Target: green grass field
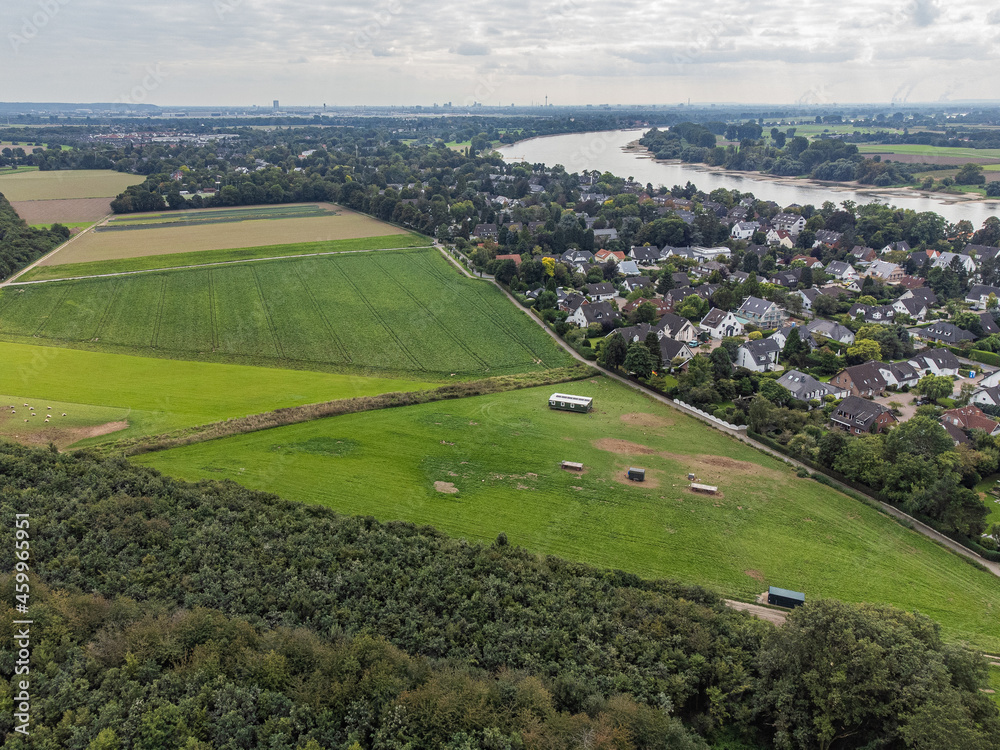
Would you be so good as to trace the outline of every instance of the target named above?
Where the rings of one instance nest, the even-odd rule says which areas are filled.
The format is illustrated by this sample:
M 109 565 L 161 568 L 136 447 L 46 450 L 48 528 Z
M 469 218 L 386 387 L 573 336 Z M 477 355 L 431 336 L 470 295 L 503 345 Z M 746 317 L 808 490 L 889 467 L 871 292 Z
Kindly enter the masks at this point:
M 21 173 L 39 171 L 37 166 L 20 166 L 16 168 L 10 167 L 0 167 L 0 176 L 9 175 L 15 175 Z
M 420 249 L 237 264 L 207 268 L 8 287 L 0 295 L 0 335 L 22 342 L 29 338 L 104 348 L 109 351 L 159 351 L 171 356 L 312 369 L 330 366 L 347 371 L 406 373 L 418 376 L 491 375 L 548 369 L 570 363 L 570 358 L 540 328 L 515 309 L 495 286 L 467 278 L 456 272 L 436 249 Z
M 804 591 L 809 599 L 833 597 L 851 601 L 881 601 L 922 611 L 942 623 L 950 640 L 964 640 L 987 649 L 1000 649 L 1000 586 L 995 578 L 868 507 L 810 479 L 799 478 L 784 464 L 612 381 L 598 377 L 558 389 L 595 398 L 595 412 L 589 415 L 548 410 L 547 397 L 554 388 L 535 388 L 501 394 L 332 418 L 143 455 L 134 460 L 187 480 L 230 479 L 298 501 L 325 505 L 342 512 L 432 525 L 454 536 L 486 541 L 505 531 L 511 542 L 531 550 L 641 574 L 703 584 L 740 599 L 752 600 L 770 584 Z M 720 488 L 722 496 L 696 495 L 687 489 L 687 472 Z M 647 469 L 647 483 L 629 484 L 623 476 L 630 465 Z M 561 460 L 583 462 L 584 474 L 561 470 Z
M 144 182 L 144 176 L 105 170 L 74 170 L 42 171 L 34 170 L 26 172 L 22 168 L 13 173 L 0 174 L 0 192 L 10 201 L 52 200 L 57 199 L 111 198 L 124 191 L 126 187 Z
M 986 520 L 986 524 L 1000 523 L 1000 503 L 994 502 L 1000 499 L 989 494 L 989 490 L 993 488 L 1000 479 L 1000 475 L 992 475 L 985 478 L 975 487 L 975 491 L 982 494 L 984 502 L 989 512 L 989 515 Z
M 152 434 L 287 407 L 390 392 L 420 390 L 440 385 L 423 381 L 373 378 L 337 374 L 158 359 L 0 342 L 0 394 L 15 394 L 0 397 L 0 409 L 13 403 L 18 414 L 0 422 L 0 435 L 17 436 L 27 427 L 34 431 L 96 426 L 125 417 L 131 427 L 104 439 L 115 439 Z M 38 410 L 50 405 L 68 414 L 64 423 L 59 416 L 49 426 L 24 423 L 21 405 L 27 401 Z M 58 436 L 51 437 L 59 444 L 68 444 Z
M 39 266 L 20 277 L 17 281 L 27 281 L 72 278 L 105 274 L 177 268 L 227 262 L 340 252 L 349 252 L 430 246 L 430 238 L 414 233 L 396 235 L 338 240 L 192 252 L 46 266 Z

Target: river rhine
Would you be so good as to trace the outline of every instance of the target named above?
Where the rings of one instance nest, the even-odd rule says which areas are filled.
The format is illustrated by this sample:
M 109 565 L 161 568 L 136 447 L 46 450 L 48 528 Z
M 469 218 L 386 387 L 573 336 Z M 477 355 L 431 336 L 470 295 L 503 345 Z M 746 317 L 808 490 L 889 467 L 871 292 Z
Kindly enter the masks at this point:
M 753 193 L 758 199 L 774 201 L 783 207 L 793 204 L 812 204 L 817 207 L 828 200 L 838 205 L 847 199 L 860 204 L 878 201 L 921 212 L 932 211 L 939 213 L 952 223 L 966 218 L 978 229 L 988 216 L 1000 215 L 1000 202 L 949 202 L 915 193 L 875 195 L 862 190 L 835 189 L 807 183 L 781 182 L 703 169 L 688 164 L 656 162 L 640 153 L 623 151 L 625 145 L 638 139 L 646 131 L 640 129 L 539 137 L 501 148 L 500 152 L 507 161 L 524 159 L 527 163 L 562 164 L 569 173 L 594 169 L 658 186 L 683 185 L 689 181 L 705 192 L 720 188 Z

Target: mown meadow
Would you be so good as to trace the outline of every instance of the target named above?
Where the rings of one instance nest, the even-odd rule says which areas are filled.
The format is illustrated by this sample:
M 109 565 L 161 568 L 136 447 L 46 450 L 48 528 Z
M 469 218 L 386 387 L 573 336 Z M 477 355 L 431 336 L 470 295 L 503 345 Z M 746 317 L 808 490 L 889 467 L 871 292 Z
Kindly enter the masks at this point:
M 700 583 L 736 598 L 752 600 L 770 584 L 806 592 L 806 597 L 881 602 L 918 610 L 941 622 L 949 638 L 997 652 L 1000 640 L 995 624 L 1000 602 L 996 578 L 869 507 L 793 471 L 781 462 L 603 377 L 577 383 L 330 418 L 143 455 L 133 460 L 187 480 L 228 479 L 305 503 L 325 505 L 340 512 L 432 525 L 455 537 L 486 541 L 504 531 L 511 542 L 529 550 L 640 574 Z M 589 416 L 548 410 L 547 397 L 554 389 L 594 397 L 596 409 Z M 719 487 L 720 495 L 694 494 L 688 487 L 687 473 Z M 630 465 L 647 469 L 646 483 L 630 483 L 624 476 Z M 560 469 L 562 460 L 583 462 L 583 474 Z

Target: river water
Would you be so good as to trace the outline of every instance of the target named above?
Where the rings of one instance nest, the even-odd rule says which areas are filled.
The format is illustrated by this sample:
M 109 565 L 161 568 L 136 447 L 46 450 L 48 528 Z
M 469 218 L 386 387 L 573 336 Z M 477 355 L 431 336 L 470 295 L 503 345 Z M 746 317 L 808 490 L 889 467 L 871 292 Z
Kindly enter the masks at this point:
M 818 207 L 828 200 L 838 205 L 847 199 L 862 204 L 876 201 L 914 210 L 918 212 L 935 211 L 953 223 L 967 218 L 978 229 L 988 216 L 1000 215 L 1000 201 L 950 202 L 914 193 L 878 195 L 862 190 L 835 189 L 807 183 L 782 182 L 702 169 L 688 164 L 655 162 L 639 152 L 624 151 L 623 146 L 641 137 L 645 129 L 549 136 L 532 139 L 498 149 L 507 162 L 524 160 L 529 163 L 561 164 L 571 173 L 594 169 L 658 186 L 683 185 L 690 181 L 706 193 L 718 188 L 751 192 L 759 199 L 774 201 L 783 207 L 793 204 L 811 204 Z

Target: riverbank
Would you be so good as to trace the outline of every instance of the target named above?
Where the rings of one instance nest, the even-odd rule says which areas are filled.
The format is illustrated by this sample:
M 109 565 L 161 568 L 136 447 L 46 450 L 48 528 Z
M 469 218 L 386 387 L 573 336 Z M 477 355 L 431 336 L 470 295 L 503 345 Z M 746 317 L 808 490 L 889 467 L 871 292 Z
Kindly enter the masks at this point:
M 921 190 L 911 186 L 873 187 L 853 182 L 847 183 L 826 181 L 803 177 L 793 177 L 773 175 L 757 171 L 732 170 L 721 167 L 682 161 L 678 159 L 658 159 L 636 139 L 621 147 L 623 151 L 637 158 L 651 161 L 658 164 L 679 165 L 701 172 L 744 178 L 756 181 L 795 186 L 809 186 L 837 192 L 858 193 L 888 200 L 893 197 L 923 198 L 938 200 L 947 205 L 978 203 L 997 203 L 996 199 L 968 193 L 945 193 Z

